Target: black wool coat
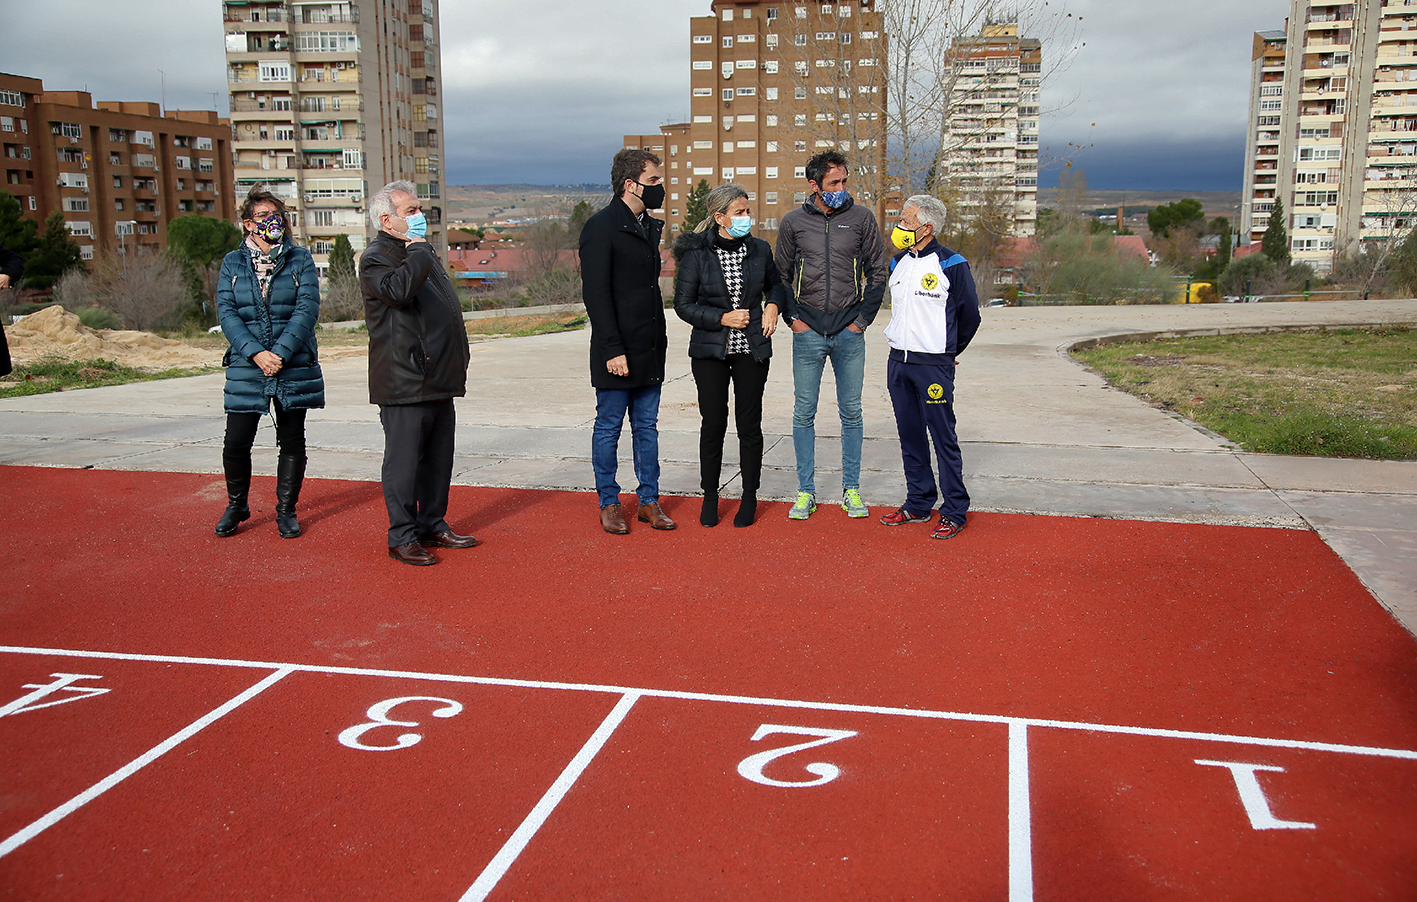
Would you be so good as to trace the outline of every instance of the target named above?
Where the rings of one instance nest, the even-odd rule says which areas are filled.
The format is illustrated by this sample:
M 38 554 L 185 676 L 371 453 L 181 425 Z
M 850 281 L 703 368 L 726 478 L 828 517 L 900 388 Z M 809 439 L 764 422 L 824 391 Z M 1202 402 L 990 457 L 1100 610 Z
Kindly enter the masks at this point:
M 692 358 L 725 359 L 730 329 L 721 324 L 722 313 L 733 309 L 721 264 L 713 246 L 715 229 L 711 226 L 707 231 L 682 234 L 677 240 L 673 251 L 677 262 L 674 310 L 680 318 L 694 327 L 690 337 L 688 354 Z M 748 251 L 744 261 L 744 288 L 742 305 L 750 313 L 746 334 L 753 357 L 760 362 L 771 357 L 771 339 L 763 334 L 762 317 L 764 305 L 771 303 L 782 309 L 784 291 L 770 245 L 761 239 L 749 236 L 746 241 Z
M 581 233 L 579 250 L 584 301 L 591 327 L 590 360 L 591 384 L 598 389 L 625 389 L 660 384 L 664 381 L 667 335 L 663 296 L 657 283 L 661 267 L 659 248 L 664 222 L 646 215 L 643 229 L 630 208 L 618 197 L 587 221 Z M 629 375 L 622 377 L 609 373 L 605 363 L 623 354 L 627 358 Z

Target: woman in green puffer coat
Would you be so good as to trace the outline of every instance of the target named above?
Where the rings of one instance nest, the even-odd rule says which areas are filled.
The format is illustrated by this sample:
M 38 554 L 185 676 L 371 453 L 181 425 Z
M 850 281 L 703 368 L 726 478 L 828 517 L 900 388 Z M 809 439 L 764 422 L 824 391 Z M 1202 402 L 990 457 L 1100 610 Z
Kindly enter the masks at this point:
M 234 535 L 240 522 L 250 518 L 248 499 L 251 474 L 251 452 L 261 415 L 273 409 L 278 447 L 276 520 L 281 538 L 297 538 L 301 532 L 295 513 L 306 465 L 304 425 L 307 410 L 324 406 L 324 381 L 318 359 L 316 334 L 320 298 L 317 272 L 309 251 L 292 243 L 282 200 L 258 185 L 245 198 L 239 211 L 246 236 L 242 246 L 226 255 L 221 268 L 217 300 L 221 328 L 230 345 L 223 362 L 227 369 L 223 402 L 228 418 L 222 457 L 229 503 L 215 528 L 216 536 Z

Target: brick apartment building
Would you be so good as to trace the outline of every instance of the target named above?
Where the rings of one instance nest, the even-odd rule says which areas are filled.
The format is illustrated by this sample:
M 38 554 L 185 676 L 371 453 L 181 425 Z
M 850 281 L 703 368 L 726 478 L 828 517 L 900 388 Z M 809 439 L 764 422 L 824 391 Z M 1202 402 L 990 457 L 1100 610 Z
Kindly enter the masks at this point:
M 88 92 L 45 90 L 40 79 L 0 73 L 0 141 L 5 173 L 4 188 L 19 199 L 23 213 L 41 222 L 59 210 L 86 260 L 97 251 L 139 247 L 160 250 L 167 246 L 167 223 L 179 216 L 192 213 L 234 221 L 236 201 L 232 162 L 230 122 L 211 111 L 170 110 L 163 114 L 158 104 L 145 102 L 94 101 Z

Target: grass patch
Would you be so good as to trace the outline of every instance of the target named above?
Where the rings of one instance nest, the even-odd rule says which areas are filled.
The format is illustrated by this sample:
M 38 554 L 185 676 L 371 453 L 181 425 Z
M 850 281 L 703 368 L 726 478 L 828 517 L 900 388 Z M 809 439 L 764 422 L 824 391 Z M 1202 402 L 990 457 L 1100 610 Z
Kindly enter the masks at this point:
M 470 338 L 479 339 L 498 337 L 522 337 L 578 330 L 585 326 L 588 317 L 583 313 L 568 313 L 513 316 L 499 316 L 465 321 Z
M 1409 328 L 1384 328 L 1205 336 L 1112 344 L 1075 352 L 1073 356 L 1102 373 L 1113 385 L 1165 409 L 1173 410 L 1251 451 L 1277 454 L 1417 461 L 1417 332 Z
M 214 367 L 178 368 L 156 371 L 139 369 L 122 365 L 110 360 L 100 359 L 79 362 L 52 360 L 44 360 L 28 365 L 18 365 L 10 375 L 0 378 L 0 398 L 12 398 L 52 392 L 207 374 L 218 370 Z

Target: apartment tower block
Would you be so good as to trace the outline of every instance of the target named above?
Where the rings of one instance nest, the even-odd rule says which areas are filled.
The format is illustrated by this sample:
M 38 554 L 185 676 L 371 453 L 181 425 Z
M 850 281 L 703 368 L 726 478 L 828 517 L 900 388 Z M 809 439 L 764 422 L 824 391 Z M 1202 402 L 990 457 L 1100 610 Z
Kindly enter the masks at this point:
M 440 123 L 440 66 L 437 0 L 365 0 L 361 2 L 282 2 L 225 0 L 223 6 L 238 193 L 260 182 L 282 198 L 293 212 L 294 238 L 311 251 L 322 273 L 336 237 L 345 233 L 358 253 L 375 232 L 366 215 L 367 196 L 389 182 L 403 178 L 415 184 L 429 221 L 428 239 L 445 258 L 446 245 L 442 223 L 444 139 Z
M 682 228 L 687 196 L 702 179 L 711 187 L 732 180 L 750 193 L 757 234 L 772 242 L 782 216 L 806 200 L 805 163 L 814 154 L 835 148 L 851 160 L 850 188 L 856 200 L 883 215 L 888 188 L 885 162 L 886 42 L 875 0 L 795 5 L 777 0 L 712 0 L 710 15 L 690 17 L 691 121 L 663 126 L 660 136 L 626 136 L 626 146 L 662 146 L 667 194 L 664 213 L 671 233 Z
M 1014 236 L 1032 236 L 1036 231 L 1042 50 L 1040 40 L 1019 37 L 1017 23 L 986 23 L 979 35 L 956 41 L 949 50 L 950 90 L 938 170 L 946 199 L 964 222 L 974 221 L 990 203 L 1012 212 Z
M 1252 77 L 1252 119 L 1247 151 L 1246 195 L 1249 206 L 1242 214 L 1242 231 L 1256 242 L 1263 233 L 1269 198 L 1261 196 L 1272 178 L 1277 198 L 1283 202 L 1293 259 L 1327 273 L 1337 256 L 1374 252 L 1380 243 L 1401 240 L 1417 222 L 1417 6 L 1379 0 L 1335 2 L 1292 0 L 1283 40 L 1270 31 L 1256 34 L 1256 62 Z M 1276 77 L 1282 56 L 1282 79 Z

